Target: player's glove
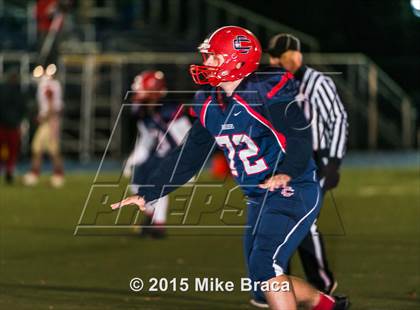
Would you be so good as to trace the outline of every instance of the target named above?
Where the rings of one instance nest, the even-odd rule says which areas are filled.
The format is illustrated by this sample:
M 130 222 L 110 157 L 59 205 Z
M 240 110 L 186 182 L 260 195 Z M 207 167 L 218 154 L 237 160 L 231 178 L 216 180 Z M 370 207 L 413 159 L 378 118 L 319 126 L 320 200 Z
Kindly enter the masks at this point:
M 329 158 L 328 160 L 328 164 L 326 165 L 321 166 L 319 172 L 319 176 L 320 180 L 324 179 L 324 181 L 322 185 L 322 189 L 324 193 L 329 190 L 334 188 L 338 185 L 340 176 L 339 171 L 340 164 L 340 160 L 337 158 Z

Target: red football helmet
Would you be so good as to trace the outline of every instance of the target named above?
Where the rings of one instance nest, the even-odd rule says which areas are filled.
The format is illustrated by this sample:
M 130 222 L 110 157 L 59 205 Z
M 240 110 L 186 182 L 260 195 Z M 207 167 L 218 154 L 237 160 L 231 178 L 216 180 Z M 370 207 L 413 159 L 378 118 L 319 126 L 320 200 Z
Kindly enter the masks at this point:
M 261 46 L 258 40 L 249 30 L 236 26 L 226 26 L 215 30 L 198 48 L 199 52 L 201 53 L 205 62 L 209 55 L 223 55 L 223 63 L 218 66 L 198 65 L 190 65 L 190 73 L 193 79 L 196 84 L 209 84 L 213 86 L 218 86 L 221 82 L 234 81 L 245 77 L 257 69 L 259 64 L 262 52 Z
M 159 71 L 144 71 L 135 77 L 133 82 L 131 86 L 131 90 L 134 91 L 132 98 L 133 101 L 138 103 L 145 102 L 154 102 L 166 95 L 166 81 L 163 72 Z

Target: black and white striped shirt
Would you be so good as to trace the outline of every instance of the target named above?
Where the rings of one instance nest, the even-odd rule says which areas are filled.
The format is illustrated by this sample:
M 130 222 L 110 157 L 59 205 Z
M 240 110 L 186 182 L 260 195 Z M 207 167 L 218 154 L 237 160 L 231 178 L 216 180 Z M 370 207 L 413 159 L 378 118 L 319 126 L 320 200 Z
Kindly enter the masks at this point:
M 312 68 L 304 66 L 294 75 L 301 80 L 300 91 L 298 101 L 304 112 L 306 118 L 311 121 L 313 142 L 313 151 L 323 151 L 328 152 L 328 157 L 342 159 L 346 153 L 347 133 L 348 129 L 347 114 L 338 94 L 334 83 L 331 78 Z

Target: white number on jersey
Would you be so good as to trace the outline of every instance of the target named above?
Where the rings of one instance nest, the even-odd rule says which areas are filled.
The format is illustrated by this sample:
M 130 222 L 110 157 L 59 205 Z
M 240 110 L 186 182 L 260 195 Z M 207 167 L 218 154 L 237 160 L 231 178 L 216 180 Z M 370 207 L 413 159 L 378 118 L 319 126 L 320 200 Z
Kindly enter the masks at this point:
M 248 175 L 255 174 L 259 173 L 268 169 L 268 167 L 263 158 L 258 158 L 253 164 L 248 160 L 252 157 L 258 155 L 259 148 L 252 139 L 248 136 L 244 134 L 235 134 L 231 136 L 231 138 L 227 135 L 216 136 L 215 139 L 217 144 L 222 148 L 226 147 L 228 151 L 229 166 L 231 170 L 232 175 L 237 176 L 239 175 L 235 166 L 234 157 L 235 159 L 236 151 L 235 146 L 240 146 L 243 142 L 247 147 L 238 152 L 238 158 L 242 161 L 245 171 Z

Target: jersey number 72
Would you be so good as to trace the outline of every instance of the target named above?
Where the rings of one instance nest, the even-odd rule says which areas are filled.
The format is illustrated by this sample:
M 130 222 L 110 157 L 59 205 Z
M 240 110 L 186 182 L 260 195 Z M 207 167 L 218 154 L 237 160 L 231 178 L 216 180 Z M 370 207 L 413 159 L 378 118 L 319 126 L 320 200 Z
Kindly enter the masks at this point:
M 259 147 L 256 144 L 248 135 L 244 134 L 235 134 L 231 135 L 220 135 L 215 137 L 216 142 L 220 148 L 226 148 L 228 152 L 229 165 L 231 172 L 233 176 L 238 176 L 238 172 L 235 165 L 235 156 L 237 155 L 242 162 L 245 172 L 249 175 L 255 174 L 259 173 L 268 169 L 268 167 L 264 159 L 265 158 L 258 158 L 252 164 L 250 161 L 251 158 L 257 156 L 259 151 Z M 237 152 L 236 147 L 240 145 L 245 143 L 246 147 L 238 151 Z

